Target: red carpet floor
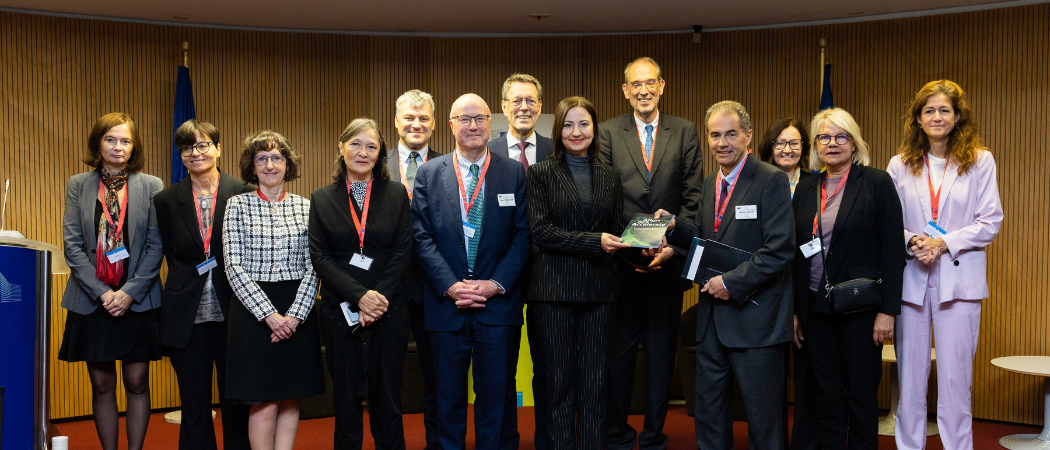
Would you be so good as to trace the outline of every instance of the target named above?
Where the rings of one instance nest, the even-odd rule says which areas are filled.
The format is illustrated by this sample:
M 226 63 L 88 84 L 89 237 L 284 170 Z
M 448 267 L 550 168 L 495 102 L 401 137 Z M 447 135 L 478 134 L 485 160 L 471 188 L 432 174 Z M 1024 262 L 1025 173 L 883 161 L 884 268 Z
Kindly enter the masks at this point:
M 980 450 L 1000 449 L 998 442 L 999 438 L 1006 435 L 1026 433 L 1030 434 L 1039 433 L 1039 427 L 983 421 L 974 421 L 975 449 Z M 334 425 L 333 418 L 300 421 L 295 449 L 310 450 L 333 449 L 332 432 Z M 688 417 L 683 406 L 672 405 L 669 409 L 665 432 L 670 438 L 669 450 L 696 450 L 692 418 Z M 55 424 L 61 434 L 70 437 L 69 450 L 101 450 L 92 421 L 84 420 Z M 178 426 L 163 422 L 163 414 L 157 413 L 152 416 L 145 447 L 150 450 L 176 450 L 178 441 Z M 407 448 L 411 450 L 424 448 L 425 442 L 421 414 L 404 415 Z M 521 450 L 532 450 L 534 425 L 532 408 L 519 408 L 519 430 L 521 434 Z M 734 425 L 736 450 L 747 450 L 747 423 L 738 422 Z M 892 437 L 879 437 L 879 449 L 897 449 Z M 467 436 L 467 448 L 473 448 L 472 410 L 470 409 Z M 939 438 L 935 436 L 929 439 L 927 449 L 939 450 L 943 448 Z M 367 416 L 366 416 L 364 449 L 375 448 L 368 431 Z M 639 415 L 630 417 L 630 423 L 640 430 L 643 418 Z M 126 449 L 126 442 L 122 442 L 120 448 Z M 221 432 L 218 434 L 221 449 Z M 217 418 L 217 430 L 221 423 Z

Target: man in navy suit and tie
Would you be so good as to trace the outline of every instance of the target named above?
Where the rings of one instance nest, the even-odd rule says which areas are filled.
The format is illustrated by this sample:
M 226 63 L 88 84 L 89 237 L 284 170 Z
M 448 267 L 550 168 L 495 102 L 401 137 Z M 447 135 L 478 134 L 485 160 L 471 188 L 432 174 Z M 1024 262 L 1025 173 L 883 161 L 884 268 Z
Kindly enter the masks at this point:
M 411 201 L 415 177 L 420 166 L 428 160 L 432 153 L 429 145 L 435 124 L 434 112 L 435 104 L 431 94 L 415 89 L 406 92 L 396 100 L 395 124 L 399 138 L 398 145 L 388 150 L 387 163 L 391 178 L 404 184 Z M 413 253 L 406 276 L 408 280 L 407 302 L 411 327 L 416 346 L 419 364 L 424 380 L 423 410 L 426 446 L 425 450 L 437 449 L 436 400 L 430 339 L 424 325 L 423 289 L 425 277 L 417 255 Z
M 475 448 L 479 450 L 500 450 L 504 444 L 503 418 L 507 400 L 507 384 L 515 381 L 508 375 L 517 363 L 518 347 L 508 345 L 521 337 L 523 289 L 519 279 L 531 245 L 525 200 L 525 171 L 520 163 L 488 151 L 486 144 L 490 128 L 491 112 L 482 98 L 474 94 L 465 94 L 453 103 L 449 122 L 457 144 L 454 152 L 435 158 L 418 168 L 413 191 L 412 209 L 417 253 L 427 278 L 424 288 L 425 326 L 431 337 L 437 395 L 438 443 L 443 450 L 465 449 L 467 406 L 467 373 L 473 359 L 475 402 Z
M 509 128 L 507 134 L 488 142 L 489 151 L 520 162 L 527 173 L 529 166 L 550 158 L 553 153 L 552 139 L 538 135 L 535 129 L 542 107 L 542 88 L 540 82 L 531 75 L 516 73 L 507 78 L 502 87 L 502 110 L 508 120 Z M 539 337 L 535 333 L 535 327 L 526 327 L 534 375 L 532 381 L 534 404 L 535 431 L 534 438 L 535 450 L 547 450 L 551 447 L 546 417 L 546 386 L 543 375 L 545 371 Z M 520 437 L 517 431 L 516 386 L 510 384 L 507 391 L 508 403 L 504 418 L 504 450 L 515 450 Z M 521 276 L 525 300 L 528 300 L 528 289 L 532 263 L 531 252 Z M 528 308 L 526 308 L 526 324 L 534 321 Z M 517 367 L 511 368 L 513 377 Z

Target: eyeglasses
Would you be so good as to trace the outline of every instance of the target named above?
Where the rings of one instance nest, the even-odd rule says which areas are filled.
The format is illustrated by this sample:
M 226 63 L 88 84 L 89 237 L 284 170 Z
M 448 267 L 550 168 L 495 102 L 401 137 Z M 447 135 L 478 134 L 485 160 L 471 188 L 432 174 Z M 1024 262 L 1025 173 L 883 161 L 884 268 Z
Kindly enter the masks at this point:
M 456 116 L 452 116 L 450 119 L 457 122 L 462 126 L 469 126 L 472 120 L 479 126 L 485 126 L 489 121 L 490 116 L 488 115 L 471 116 L 463 115 L 458 115 Z
M 657 85 L 659 81 L 653 79 L 646 81 L 642 82 L 638 81 L 630 83 L 629 86 L 631 90 L 636 92 L 641 90 L 643 86 L 650 90 L 654 89 Z
M 801 147 L 801 140 L 793 140 L 787 141 L 779 140 L 774 145 L 775 149 L 782 150 L 789 145 L 792 150 L 799 150 Z
M 267 163 L 267 161 L 271 161 L 275 165 L 280 165 L 286 162 L 286 157 L 280 154 L 275 154 L 267 156 L 265 155 L 255 156 L 254 161 L 255 165 L 260 166 L 265 166 Z
M 826 134 L 821 134 L 816 136 L 817 142 L 823 145 L 829 145 L 833 137 L 834 137 L 836 143 L 840 145 L 844 145 L 849 143 L 851 137 L 847 134 L 840 134 L 833 136 Z
M 189 156 L 193 154 L 194 150 L 196 150 L 198 154 L 203 155 L 209 152 L 213 142 L 209 142 L 205 141 L 192 145 L 179 146 L 180 155 L 185 156 Z
M 534 107 L 538 104 L 538 100 L 531 98 L 522 99 L 518 99 L 510 100 L 504 100 L 518 109 L 524 103 L 530 107 Z

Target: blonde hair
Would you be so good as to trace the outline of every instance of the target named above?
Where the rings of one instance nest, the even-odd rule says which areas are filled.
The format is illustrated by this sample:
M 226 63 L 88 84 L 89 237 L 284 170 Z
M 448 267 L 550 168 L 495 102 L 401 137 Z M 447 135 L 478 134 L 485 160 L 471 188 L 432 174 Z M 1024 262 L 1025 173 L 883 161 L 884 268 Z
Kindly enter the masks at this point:
M 820 111 L 812 119 L 810 129 L 812 133 L 811 145 L 815 150 L 818 144 L 817 137 L 821 126 L 828 123 L 842 129 L 848 133 L 854 144 L 852 159 L 854 163 L 865 166 L 870 165 L 869 147 L 867 143 L 862 137 L 860 128 L 851 114 L 840 108 L 832 108 Z M 812 151 L 809 156 L 808 166 L 812 170 L 819 170 L 825 166 L 819 158 L 819 151 Z

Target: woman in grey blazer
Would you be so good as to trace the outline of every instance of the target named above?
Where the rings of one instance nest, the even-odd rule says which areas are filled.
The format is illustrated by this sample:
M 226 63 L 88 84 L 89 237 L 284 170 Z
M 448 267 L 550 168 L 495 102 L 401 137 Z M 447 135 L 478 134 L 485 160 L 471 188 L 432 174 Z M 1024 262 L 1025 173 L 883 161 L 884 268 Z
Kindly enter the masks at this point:
M 134 121 L 126 114 L 115 112 L 99 118 L 88 137 L 89 154 L 82 160 L 94 170 L 71 177 L 68 183 L 63 223 L 65 260 L 72 272 L 60 305 L 68 311 L 59 359 L 68 362 L 86 361 L 92 386 L 94 419 L 103 450 L 116 450 L 118 443 L 118 410 L 115 396 L 116 378 L 115 361 L 120 359 L 127 400 L 127 439 L 130 450 L 142 449 L 150 415 L 149 362 L 161 359 L 158 309 L 161 301 L 158 277 L 163 254 L 152 197 L 164 186 L 159 178 L 139 173 L 144 164 L 144 154 Z
M 623 199 L 619 173 L 594 160 L 598 150 L 597 119 L 593 105 L 583 97 L 570 97 L 561 101 L 556 110 L 553 132 L 554 149 L 552 158 L 532 166 L 528 172 L 528 212 L 533 235 L 532 250 L 535 256 L 527 305 L 541 342 L 546 372 L 536 375 L 545 377 L 549 400 L 547 413 L 552 449 L 603 449 L 603 424 L 606 413 L 606 357 L 617 285 L 617 262 L 610 255 L 618 249 L 629 246 L 618 237 L 624 230 Z

